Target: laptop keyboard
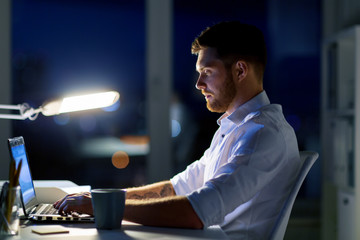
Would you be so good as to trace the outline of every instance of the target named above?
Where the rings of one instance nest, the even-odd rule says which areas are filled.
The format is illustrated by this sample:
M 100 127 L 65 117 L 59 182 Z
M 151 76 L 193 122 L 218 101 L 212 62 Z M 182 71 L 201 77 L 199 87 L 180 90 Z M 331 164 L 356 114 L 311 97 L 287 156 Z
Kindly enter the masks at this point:
M 55 208 L 54 208 L 52 204 L 42 204 L 38 206 L 35 211 L 37 213 L 35 214 L 47 215 L 51 215 L 58 214 L 58 210 Z

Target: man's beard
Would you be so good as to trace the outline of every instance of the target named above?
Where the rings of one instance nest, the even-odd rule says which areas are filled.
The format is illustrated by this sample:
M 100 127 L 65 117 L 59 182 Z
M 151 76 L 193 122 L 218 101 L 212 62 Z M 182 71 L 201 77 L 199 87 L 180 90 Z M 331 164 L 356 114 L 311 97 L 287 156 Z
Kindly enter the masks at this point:
M 234 98 L 236 94 L 236 90 L 235 85 L 231 76 L 231 74 L 227 74 L 226 78 L 225 83 L 219 91 L 219 95 L 215 98 L 211 101 L 207 101 L 207 106 L 208 110 L 212 112 L 223 113 L 227 111 Z

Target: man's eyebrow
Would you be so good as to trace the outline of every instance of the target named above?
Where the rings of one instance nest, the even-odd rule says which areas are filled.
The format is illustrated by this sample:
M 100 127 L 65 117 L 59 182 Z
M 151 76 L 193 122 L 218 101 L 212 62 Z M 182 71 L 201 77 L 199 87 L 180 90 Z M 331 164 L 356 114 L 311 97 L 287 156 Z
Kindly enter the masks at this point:
M 211 61 L 209 62 L 204 62 L 206 63 L 199 65 L 201 66 L 196 65 L 196 71 L 200 72 L 201 71 L 205 68 L 211 68 L 215 66 L 215 64 L 216 66 L 215 61 Z
M 203 66 L 199 67 L 196 66 L 195 70 L 198 72 L 201 72 L 202 71 L 204 67 Z

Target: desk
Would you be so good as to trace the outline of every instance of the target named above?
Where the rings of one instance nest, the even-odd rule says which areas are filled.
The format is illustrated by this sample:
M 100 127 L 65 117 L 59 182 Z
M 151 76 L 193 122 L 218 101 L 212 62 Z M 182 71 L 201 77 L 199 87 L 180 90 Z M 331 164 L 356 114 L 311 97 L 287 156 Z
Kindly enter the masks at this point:
M 33 222 L 27 221 L 22 224 L 19 235 L 17 236 L 6 238 L 10 240 L 21 239 L 28 240 L 65 240 L 79 239 L 94 240 L 105 240 L 124 239 L 128 240 L 133 239 L 177 239 L 181 240 L 194 239 L 229 239 L 220 227 L 212 227 L 202 230 L 183 229 L 173 228 L 149 227 L 125 221 L 123 221 L 122 228 L 121 230 L 98 230 L 95 228 L 95 224 L 84 223 L 68 224 L 60 224 L 71 232 L 62 234 L 41 235 L 31 232 L 32 227 L 37 226 L 54 226 L 54 224 L 37 224 Z
M 19 235 L 5 238 L 11 240 L 19 240 L 17 239 L 26 240 L 70 240 L 74 239 L 95 240 L 120 240 L 124 239 L 128 240 L 135 239 L 171 239 L 186 240 L 190 239 L 194 240 L 199 239 L 228 239 L 227 235 L 222 230 L 220 227 L 212 227 L 202 230 L 198 230 L 174 228 L 150 227 L 145 226 L 133 223 L 127 221 L 123 221 L 121 230 L 97 230 L 94 223 L 71 223 L 51 224 L 37 223 L 27 220 L 22 222 Z M 31 232 L 32 228 L 36 226 L 41 226 L 45 227 L 54 226 L 62 226 L 69 230 L 69 233 L 61 234 L 41 235 Z M 45 187 L 57 187 L 61 188 L 72 187 L 83 187 L 69 181 L 35 181 L 34 183 L 38 188 Z M 45 199 L 39 199 L 40 202 Z

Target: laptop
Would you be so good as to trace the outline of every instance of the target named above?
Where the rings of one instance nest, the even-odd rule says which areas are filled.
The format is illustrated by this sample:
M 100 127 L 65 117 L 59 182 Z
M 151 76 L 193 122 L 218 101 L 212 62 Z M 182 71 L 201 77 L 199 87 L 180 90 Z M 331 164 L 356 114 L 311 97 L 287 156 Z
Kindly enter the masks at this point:
M 19 182 L 21 190 L 21 201 L 23 208 L 24 214 L 27 219 L 38 221 L 60 221 L 83 222 L 94 222 L 94 217 L 86 214 L 80 214 L 76 217 L 71 215 L 64 216 L 59 214 L 52 204 L 40 203 L 37 199 L 34 186 L 33 181 L 31 174 L 30 169 L 28 158 L 25 146 L 24 138 L 21 136 L 17 137 L 8 139 L 9 153 L 10 151 L 11 159 L 16 162 L 16 167 L 19 163 L 21 159 L 22 163 L 22 166 L 19 178 Z

